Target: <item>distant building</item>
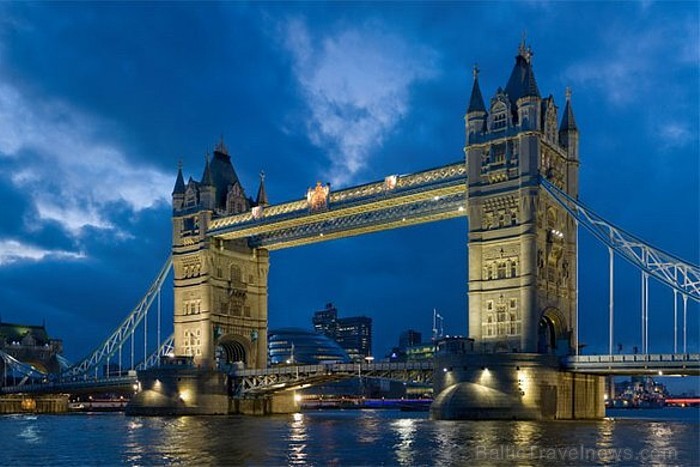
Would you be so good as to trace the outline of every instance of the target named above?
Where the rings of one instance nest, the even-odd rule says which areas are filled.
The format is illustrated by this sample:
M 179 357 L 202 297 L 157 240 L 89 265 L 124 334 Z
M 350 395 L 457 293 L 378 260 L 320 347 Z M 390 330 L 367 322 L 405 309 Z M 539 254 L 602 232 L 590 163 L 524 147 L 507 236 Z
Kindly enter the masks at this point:
M 409 347 L 418 345 L 422 343 L 422 335 L 420 332 L 410 329 L 401 333 L 399 339 L 399 348 L 405 351 Z
M 335 339 L 348 353 L 351 359 L 355 361 L 360 360 L 372 355 L 372 348 L 371 344 L 372 338 L 372 322 L 371 318 L 363 316 L 355 317 L 342 318 L 338 320 L 338 328 Z
M 325 305 L 325 309 L 315 312 L 312 320 L 314 328 L 317 333 L 322 334 L 333 339 L 336 339 L 338 325 L 337 310 L 331 302 Z
M 361 360 L 372 354 L 372 319 L 364 316 L 342 318 L 338 318 L 338 314 L 337 310 L 332 303 L 328 303 L 324 309 L 314 313 L 312 321 L 316 332 L 324 335 L 336 341 L 348 354 L 353 361 Z
M 285 328 L 270 331 L 268 335 L 268 357 L 270 366 L 285 364 L 317 364 L 327 362 L 349 363 L 350 359 L 346 351 L 335 341 L 321 334 L 295 328 Z
M 0 322 L 0 350 L 8 354 L 19 361 L 32 365 L 43 372 L 56 373 L 60 372 L 60 365 L 58 356 L 63 350 L 62 340 L 50 338 L 44 326 L 7 323 Z

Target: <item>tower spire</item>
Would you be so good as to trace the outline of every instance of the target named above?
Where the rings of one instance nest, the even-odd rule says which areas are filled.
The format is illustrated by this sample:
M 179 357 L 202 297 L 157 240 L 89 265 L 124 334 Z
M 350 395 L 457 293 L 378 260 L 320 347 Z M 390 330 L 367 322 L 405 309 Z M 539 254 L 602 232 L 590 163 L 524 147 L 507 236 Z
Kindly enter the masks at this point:
M 183 176 L 182 171 L 182 160 L 178 160 L 178 172 L 172 195 L 179 195 L 185 193 L 185 185 Z
M 468 108 L 467 113 L 468 114 L 472 112 L 486 112 L 482 94 L 480 90 L 478 79 L 479 69 L 477 64 L 475 64 L 472 71 L 474 79 L 470 100 Z
M 202 182 L 201 182 L 203 186 L 214 186 L 213 178 L 212 178 L 209 159 L 209 153 L 207 150 L 205 157 L 205 168 L 202 179 Z
M 571 88 L 567 86 L 565 95 L 566 97 L 566 101 L 562 119 L 559 131 L 561 132 L 568 131 L 577 131 L 577 127 L 575 119 L 571 102 Z
M 269 205 L 268 198 L 266 192 L 264 181 L 265 179 L 265 175 L 264 171 L 260 171 L 260 183 L 256 199 L 256 204 L 259 206 L 265 206 Z

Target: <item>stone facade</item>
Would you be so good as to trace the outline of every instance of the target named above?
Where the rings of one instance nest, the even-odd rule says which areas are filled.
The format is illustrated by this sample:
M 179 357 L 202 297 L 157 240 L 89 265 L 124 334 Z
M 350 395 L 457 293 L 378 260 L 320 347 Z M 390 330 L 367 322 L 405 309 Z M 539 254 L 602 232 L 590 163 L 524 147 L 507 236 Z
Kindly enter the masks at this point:
M 469 335 L 483 352 L 530 352 L 568 354 L 575 347 L 576 287 L 576 229 L 573 219 L 539 187 L 539 177 L 545 177 L 574 198 L 578 197 L 578 136 L 568 91 L 563 118 L 558 126 L 557 107 L 552 96 L 541 98 L 534 76 L 531 50 L 522 44 L 519 49 L 515 65 L 505 89 L 498 88 L 487 109 L 483 102 L 476 68 L 472 93 L 466 117 L 466 160 L 468 169 L 469 261 L 468 282 L 469 304 Z
M 194 357 L 195 364 L 205 367 L 222 367 L 235 364 L 253 368 L 265 368 L 267 361 L 267 282 L 269 259 L 267 249 L 249 248 L 245 240 L 226 241 L 207 236 L 208 227 L 213 219 L 243 212 L 267 203 L 262 177 L 257 200 L 247 198 L 233 167 L 227 150 L 222 141 L 216 148 L 210 162 L 208 156 L 200 183 L 190 178 L 186 185 L 180 168 L 173 193 L 173 256 L 174 278 L 174 331 L 175 351 L 177 355 Z

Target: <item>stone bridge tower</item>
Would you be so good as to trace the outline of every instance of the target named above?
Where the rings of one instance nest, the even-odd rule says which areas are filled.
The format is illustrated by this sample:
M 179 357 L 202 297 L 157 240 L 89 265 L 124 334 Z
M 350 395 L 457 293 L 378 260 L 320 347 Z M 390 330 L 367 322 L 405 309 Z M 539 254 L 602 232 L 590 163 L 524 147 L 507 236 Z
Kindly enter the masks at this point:
M 466 160 L 468 168 L 469 260 L 468 284 L 469 304 L 469 334 L 483 352 L 518 352 L 568 354 L 575 347 L 576 309 L 577 236 L 574 220 L 538 186 L 539 177 L 545 177 L 574 198 L 578 197 L 579 141 L 568 89 L 561 121 L 552 95 L 543 98 L 540 94 L 532 67 L 532 50 L 523 42 L 520 46 L 511 75 L 504 89 L 499 87 L 486 108 L 479 85 L 478 70 L 475 66 L 473 87 L 466 116 Z
M 267 364 L 267 282 L 269 259 L 267 249 L 250 248 L 245 240 L 226 241 L 208 236 L 208 227 L 212 219 L 248 211 L 254 206 L 268 204 L 262 177 L 256 201 L 247 197 L 234 169 L 226 147 L 222 140 L 216 147 L 211 158 L 207 155 L 204 171 L 200 182 L 190 178 L 186 184 L 180 167 L 172 196 L 173 206 L 173 226 L 172 247 L 174 271 L 174 335 L 176 355 L 193 356 L 196 364 L 206 367 L 232 365 L 241 362 L 248 368 L 264 368 Z

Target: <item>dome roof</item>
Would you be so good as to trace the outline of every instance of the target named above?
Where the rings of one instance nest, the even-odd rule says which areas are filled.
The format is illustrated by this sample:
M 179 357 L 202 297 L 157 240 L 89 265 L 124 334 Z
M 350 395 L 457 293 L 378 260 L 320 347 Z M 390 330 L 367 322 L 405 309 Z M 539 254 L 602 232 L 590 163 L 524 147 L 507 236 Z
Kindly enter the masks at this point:
M 268 338 L 268 356 L 270 365 L 285 364 L 316 364 L 333 361 L 334 362 L 349 363 L 350 359 L 346 351 L 335 341 L 321 334 L 297 328 L 283 328 L 269 331 Z

